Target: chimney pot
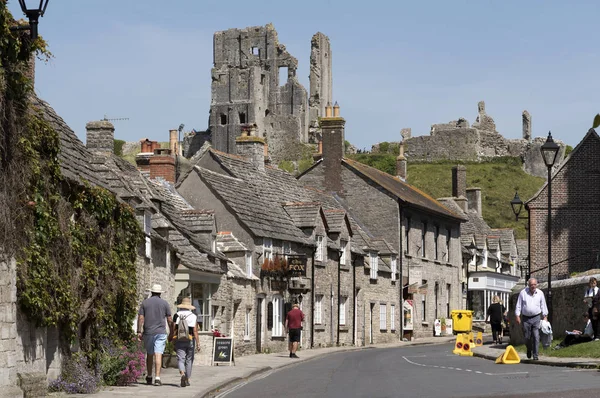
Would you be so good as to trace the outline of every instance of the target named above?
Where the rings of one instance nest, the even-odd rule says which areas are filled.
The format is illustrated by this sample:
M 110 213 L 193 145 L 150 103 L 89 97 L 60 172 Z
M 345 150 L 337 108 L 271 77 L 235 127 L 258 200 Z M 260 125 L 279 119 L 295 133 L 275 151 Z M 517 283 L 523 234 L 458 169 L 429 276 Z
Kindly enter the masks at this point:
M 331 118 L 332 116 L 332 107 L 330 103 L 329 102 L 325 108 L 325 117 L 327 118 Z
M 333 117 L 340 117 L 340 108 L 336 100 L 334 107 L 333 108 Z
M 172 130 L 169 130 L 169 147 L 171 151 L 172 154 L 178 154 L 179 150 L 178 134 L 178 130 L 174 129 L 170 129 Z

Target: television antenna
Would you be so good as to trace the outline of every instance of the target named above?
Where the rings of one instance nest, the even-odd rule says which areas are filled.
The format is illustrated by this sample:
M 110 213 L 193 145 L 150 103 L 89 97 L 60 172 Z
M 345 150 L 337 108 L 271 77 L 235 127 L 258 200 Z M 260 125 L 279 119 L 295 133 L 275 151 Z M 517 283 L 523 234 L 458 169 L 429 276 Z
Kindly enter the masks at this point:
M 107 118 L 107 115 L 105 114 L 103 119 L 101 120 L 107 121 L 111 121 L 109 122 L 116 121 L 122 121 L 129 120 L 129 118 L 128 117 L 120 118 Z

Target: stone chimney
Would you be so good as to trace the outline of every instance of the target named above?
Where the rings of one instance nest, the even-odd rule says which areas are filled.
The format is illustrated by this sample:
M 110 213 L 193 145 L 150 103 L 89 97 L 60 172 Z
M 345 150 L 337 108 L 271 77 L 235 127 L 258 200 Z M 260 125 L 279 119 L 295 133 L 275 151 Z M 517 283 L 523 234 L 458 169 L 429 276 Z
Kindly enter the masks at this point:
M 160 144 L 156 141 L 152 141 L 146 138 L 140 141 L 141 152 L 136 155 L 135 160 L 137 168 L 141 171 L 146 172 L 150 172 L 150 159 L 153 155 L 155 149 L 160 149 Z
M 102 120 L 98 121 L 91 121 L 86 124 L 86 145 L 89 150 L 95 153 L 107 156 L 114 153 L 114 125 L 106 120 Z
M 468 209 L 477 213 L 481 218 L 482 214 L 482 207 L 481 192 L 481 188 L 470 188 L 466 189 L 466 195 L 468 203 Z
M 164 149 L 160 148 L 154 150 L 153 155 L 149 158 L 149 162 L 150 178 L 153 179 L 158 178 L 162 178 L 167 181 L 173 183 L 175 182 L 175 159 L 172 155 L 170 149 Z
M 457 165 L 452 168 L 452 195 L 455 199 L 455 202 L 460 206 L 463 211 L 467 211 L 466 184 L 466 167 L 463 165 Z
M 256 136 L 256 125 L 242 125 L 242 133 L 236 140 L 236 151 L 238 155 L 248 158 L 257 169 L 264 172 L 265 168 L 265 158 L 268 154 L 266 144 L 264 139 Z
M 172 154 L 175 155 L 179 154 L 178 132 L 178 130 L 169 130 L 169 147 L 171 151 Z
M 403 140 L 400 144 L 399 149 L 399 154 L 396 160 L 396 171 L 397 177 L 403 181 L 406 181 L 407 175 L 407 162 L 406 158 L 404 154 L 404 144 Z
M 333 113 L 330 103 L 326 108 L 326 117 L 321 119 L 322 141 L 322 155 L 325 173 L 324 178 L 325 190 L 339 193 L 342 189 L 341 178 L 342 166 L 341 162 L 344 155 L 344 136 L 345 120 L 340 115 L 339 107 L 336 102 Z

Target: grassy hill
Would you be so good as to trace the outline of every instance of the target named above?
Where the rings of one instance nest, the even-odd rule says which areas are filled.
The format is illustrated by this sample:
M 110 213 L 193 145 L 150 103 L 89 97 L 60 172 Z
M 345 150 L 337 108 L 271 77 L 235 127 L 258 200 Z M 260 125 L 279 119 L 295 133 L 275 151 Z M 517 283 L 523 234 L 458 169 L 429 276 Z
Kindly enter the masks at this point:
M 523 202 L 532 197 L 545 183 L 545 179 L 526 174 L 522 169 L 522 162 L 516 158 L 498 158 L 488 162 L 461 162 L 467 169 L 467 187 L 478 187 L 482 189 L 482 216 L 492 228 L 514 228 L 518 238 L 526 238 L 526 220 L 516 221 L 509 203 L 513 198 L 516 189 Z M 452 196 L 452 167 L 460 163 L 458 162 L 441 161 L 433 163 L 408 163 L 407 174 L 407 182 L 436 198 Z M 354 159 L 377 168 L 390 174 L 395 175 L 395 161 L 396 155 L 388 154 L 373 154 L 363 153 L 349 156 Z M 523 215 L 528 215 L 523 209 Z

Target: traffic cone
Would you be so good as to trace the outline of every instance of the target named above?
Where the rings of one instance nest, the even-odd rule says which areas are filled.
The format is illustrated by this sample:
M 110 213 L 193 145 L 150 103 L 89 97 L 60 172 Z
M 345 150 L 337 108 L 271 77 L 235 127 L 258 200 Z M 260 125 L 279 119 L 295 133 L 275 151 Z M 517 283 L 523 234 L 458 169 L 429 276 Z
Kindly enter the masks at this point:
M 459 354 L 459 355 L 464 356 L 473 356 L 473 352 L 471 351 L 472 343 L 472 342 L 468 335 L 465 334 L 464 337 L 465 341 L 462 346 L 462 350 Z
M 460 355 L 461 351 L 462 352 L 464 341 L 464 334 L 461 333 L 456 335 L 456 340 L 453 352 L 453 354 Z
M 473 346 L 478 347 L 483 345 L 483 339 L 482 332 L 477 332 L 476 338 L 475 339 L 473 343 Z
M 516 364 L 520 363 L 520 358 L 518 354 L 512 345 L 508 345 L 504 353 L 497 358 L 495 362 L 497 364 Z

